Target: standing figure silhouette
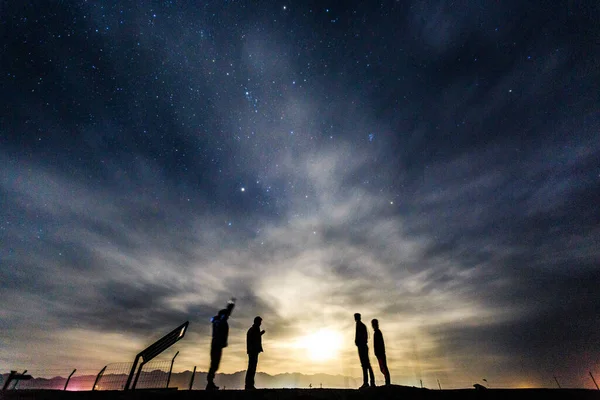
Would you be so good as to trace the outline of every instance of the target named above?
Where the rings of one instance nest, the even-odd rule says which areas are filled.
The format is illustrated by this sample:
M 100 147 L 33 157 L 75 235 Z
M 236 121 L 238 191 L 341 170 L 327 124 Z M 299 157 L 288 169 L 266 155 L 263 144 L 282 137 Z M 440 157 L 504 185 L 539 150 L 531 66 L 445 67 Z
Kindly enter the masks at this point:
M 368 335 L 366 326 L 361 321 L 361 313 L 355 313 L 354 318 L 356 322 L 356 326 L 355 345 L 357 346 L 363 374 L 363 384 L 360 389 L 369 388 L 368 377 L 370 377 L 371 387 L 375 387 L 375 380 L 373 371 L 369 360 L 368 347 Z
M 232 298 L 228 303 L 226 308 L 219 311 L 218 314 L 211 319 L 212 327 L 212 333 L 211 350 L 210 354 L 211 360 L 209 371 L 207 375 L 207 383 L 206 390 L 217 390 L 220 388 L 214 384 L 214 378 L 217 370 L 218 370 L 222 355 L 223 348 L 227 347 L 228 343 L 227 344 L 229 330 L 228 319 L 235 305 L 235 298 Z
M 262 343 L 262 336 L 265 332 L 265 330 L 260 331 L 260 327 L 262 322 L 262 318 L 258 316 L 254 318 L 254 322 L 247 332 L 247 343 L 248 365 L 245 380 L 245 390 L 251 390 L 256 389 L 254 385 L 254 381 L 258 360 L 259 353 L 263 352 Z
M 379 328 L 379 324 L 377 319 L 372 319 L 371 323 L 374 330 L 374 336 L 373 340 L 374 352 L 378 360 L 381 372 L 382 372 L 385 378 L 385 385 L 387 386 L 391 384 L 389 369 L 388 369 L 385 349 L 385 345 L 382 333 Z

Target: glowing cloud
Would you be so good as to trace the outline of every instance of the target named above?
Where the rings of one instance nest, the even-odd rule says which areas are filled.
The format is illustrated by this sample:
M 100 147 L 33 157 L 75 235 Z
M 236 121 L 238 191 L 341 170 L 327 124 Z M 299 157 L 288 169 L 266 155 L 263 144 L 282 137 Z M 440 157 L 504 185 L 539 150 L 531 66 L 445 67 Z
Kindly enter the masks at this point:
M 298 347 L 306 350 L 311 360 L 321 362 L 330 360 L 337 357 L 343 343 L 343 338 L 341 334 L 331 329 L 322 329 L 314 333 L 303 337 L 298 342 Z

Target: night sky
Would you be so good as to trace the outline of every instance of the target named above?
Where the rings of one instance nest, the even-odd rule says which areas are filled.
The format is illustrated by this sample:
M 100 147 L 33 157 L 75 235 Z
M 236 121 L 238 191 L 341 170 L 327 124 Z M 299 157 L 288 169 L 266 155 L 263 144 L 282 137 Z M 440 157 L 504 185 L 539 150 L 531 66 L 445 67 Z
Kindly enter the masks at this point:
M 139 350 L 188 319 L 189 333 L 167 356 L 180 349 L 176 369 L 209 369 L 210 318 L 234 295 L 239 301 L 230 321 L 230 346 L 225 350 L 221 373 L 246 369 L 245 334 L 257 314 L 267 332 L 258 370 L 269 373 L 290 372 L 361 375 L 354 341 L 354 312 L 361 312 L 366 323 L 377 317 L 384 335 L 393 383 L 415 385 L 467 387 L 486 378 L 491 386 L 555 386 L 554 375 L 563 386 L 594 387 L 587 371 L 600 375 L 600 23 L 600 4 L 596 1 L 174 1 L 0 1 L 0 365 L 3 370 L 65 367 L 97 370 L 109 362 L 131 361 Z M 324 360 L 310 352 L 311 335 L 319 331 L 339 344 Z

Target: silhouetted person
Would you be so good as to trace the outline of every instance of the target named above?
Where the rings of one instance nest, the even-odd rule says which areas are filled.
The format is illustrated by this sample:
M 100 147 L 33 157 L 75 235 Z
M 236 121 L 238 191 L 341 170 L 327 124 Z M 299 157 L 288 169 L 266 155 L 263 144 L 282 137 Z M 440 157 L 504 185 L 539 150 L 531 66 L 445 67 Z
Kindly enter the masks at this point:
M 254 324 L 249 329 L 247 333 L 247 342 L 248 366 L 245 381 L 245 390 L 251 390 L 256 389 L 254 386 L 254 381 L 258 360 L 259 353 L 263 352 L 262 343 L 262 336 L 265 332 L 265 330 L 260 331 L 260 326 L 263 319 L 259 316 L 254 318 Z
M 235 298 L 232 298 L 228 303 L 226 309 L 219 310 L 218 314 L 211 319 L 212 325 L 211 359 L 211 363 L 207 377 L 207 382 L 206 390 L 217 390 L 220 388 L 214 384 L 214 378 L 220 363 L 223 348 L 227 347 L 227 343 L 229 328 L 227 321 L 235 305 Z
M 381 372 L 382 372 L 385 378 L 385 385 L 390 385 L 390 375 L 389 370 L 387 366 L 387 362 L 385 350 L 385 345 L 382 333 L 379 328 L 378 320 L 374 318 L 371 322 L 374 330 L 374 336 L 373 340 L 374 352 L 378 360 Z
M 363 385 L 360 387 L 361 389 L 369 387 L 368 380 L 368 375 L 370 378 L 371 386 L 375 388 L 375 380 L 373 371 L 369 361 L 368 346 L 368 335 L 366 326 L 361 321 L 361 315 L 355 312 L 354 316 L 356 323 L 355 345 L 357 346 L 363 374 Z

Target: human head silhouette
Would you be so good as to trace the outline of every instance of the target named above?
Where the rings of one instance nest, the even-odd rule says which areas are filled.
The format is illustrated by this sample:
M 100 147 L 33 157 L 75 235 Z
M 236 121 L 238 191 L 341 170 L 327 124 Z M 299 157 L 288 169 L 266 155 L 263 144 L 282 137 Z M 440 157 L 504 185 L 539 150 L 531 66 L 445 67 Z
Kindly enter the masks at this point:
M 354 316 L 355 321 L 357 321 L 357 322 L 361 320 L 361 314 L 359 313 L 355 313 Z
M 227 319 L 229 315 L 229 313 L 227 309 L 221 309 L 218 313 L 219 320 L 220 319 Z
M 375 330 L 379 329 L 378 321 L 377 319 L 373 319 L 371 322 L 373 329 L 375 329 Z
M 260 316 L 256 316 L 254 319 L 254 325 L 260 326 L 262 321 L 262 318 Z

